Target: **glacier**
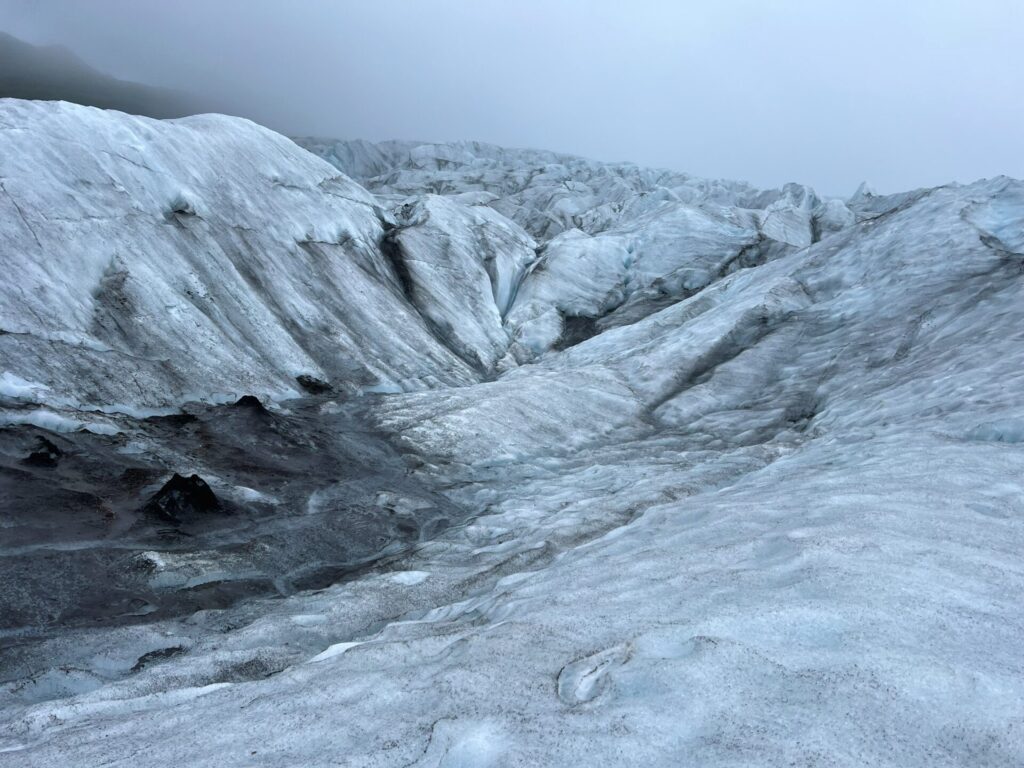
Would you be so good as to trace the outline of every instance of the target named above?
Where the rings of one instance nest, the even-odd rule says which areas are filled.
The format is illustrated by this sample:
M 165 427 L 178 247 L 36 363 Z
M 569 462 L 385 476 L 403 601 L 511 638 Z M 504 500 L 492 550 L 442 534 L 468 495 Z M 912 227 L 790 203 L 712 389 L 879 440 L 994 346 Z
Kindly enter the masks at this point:
M 307 765 L 312 766 L 759 765 L 1017 766 L 1024 763 L 1024 471 L 1024 183 L 1004 177 L 881 196 L 864 185 L 846 200 L 824 198 L 799 183 L 776 190 L 552 153 L 481 145 L 288 139 L 244 120 L 214 115 L 159 121 L 65 104 L 0 99 L 0 386 L 0 480 L 5 501 L 0 556 L 0 765 Z M 138 511 L 172 471 L 202 475 L 229 514 L 183 522 L 171 531 Z

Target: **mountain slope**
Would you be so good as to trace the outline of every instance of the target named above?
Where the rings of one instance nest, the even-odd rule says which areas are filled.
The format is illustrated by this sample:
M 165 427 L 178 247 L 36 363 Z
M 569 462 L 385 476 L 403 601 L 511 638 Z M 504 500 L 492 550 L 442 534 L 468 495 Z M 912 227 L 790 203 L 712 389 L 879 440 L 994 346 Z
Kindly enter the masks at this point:
M 116 79 L 94 69 L 65 48 L 54 46 L 34 46 L 0 31 L 0 98 L 8 98 L 65 101 L 157 118 L 174 118 L 205 111 L 193 98 L 179 92 Z

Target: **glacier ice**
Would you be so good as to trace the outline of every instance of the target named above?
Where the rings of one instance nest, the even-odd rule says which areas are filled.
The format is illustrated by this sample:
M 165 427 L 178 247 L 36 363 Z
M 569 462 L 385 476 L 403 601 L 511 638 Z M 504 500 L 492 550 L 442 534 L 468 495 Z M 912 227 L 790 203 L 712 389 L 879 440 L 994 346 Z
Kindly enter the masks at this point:
M 390 385 L 403 389 L 474 380 L 467 366 L 430 335 L 421 317 L 396 298 L 402 291 L 379 246 L 385 218 L 377 202 L 356 184 L 285 139 L 249 122 L 212 115 L 163 122 L 60 103 L 4 101 L 0 161 L 0 230 L 4 243 L 0 265 L 11 278 L 0 284 L 0 342 L 6 375 L 30 379 L 48 387 L 53 404 L 122 403 L 137 406 L 175 405 L 199 397 L 230 400 L 251 391 L 279 397 L 297 396 L 296 375 L 339 380 L 353 388 Z M 40 358 L 38 345 L 46 345 L 56 352 Z M 396 314 L 383 308 L 406 307 Z
M 471 367 L 482 372 L 491 372 L 508 350 L 509 340 L 503 321 L 526 269 L 535 258 L 535 243 L 526 232 L 491 209 L 484 207 L 465 207 L 435 194 L 399 208 L 396 225 L 388 233 L 385 248 L 395 263 L 408 299 L 418 310 L 437 335 Z
M 167 462 L 185 457 L 233 505 L 265 509 L 231 549 L 210 532 L 196 546 L 137 550 L 155 594 L 259 574 L 282 586 L 277 598 L 261 593 L 194 611 L 162 611 L 117 622 L 3 630 L 0 765 L 782 765 L 1017 766 L 1024 762 L 1023 570 L 1024 532 L 1024 371 L 1024 184 L 1004 177 L 885 196 L 863 188 L 847 200 L 824 199 L 800 184 L 774 190 L 544 152 L 487 146 L 299 140 L 312 154 L 249 122 L 215 116 L 160 122 L 82 108 L 3 101 L 0 105 L 0 261 L 16 279 L 3 286 L 3 412 L 111 423 L 115 434 L 48 433 L 68 454 Z M 401 551 L 367 552 L 368 564 L 306 589 L 300 572 L 353 531 L 371 535 L 430 519 L 437 525 Z M 37 427 L 9 422 L 3 456 L 7 488 L 29 488 L 19 457 Z M 261 447 L 300 455 L 310 471 L 280 465 L 279 487 L 238 464 Z M 271 430 L 231 410 L 229 394 L 277 393 Z M 338 391 L 298 398 L 296 375 L 328 380 Z M 189 443 L 188 428 L 233 451 L 225 458 Z M 77 563 L 73 555 L 32 544 L 53 563 Z M 0 556 L 14 564 L 23 545 L 4 540 Z M 102 553 L 89 530 L 76 545 Z M 171 409 L 147 420 L 143 407 Z

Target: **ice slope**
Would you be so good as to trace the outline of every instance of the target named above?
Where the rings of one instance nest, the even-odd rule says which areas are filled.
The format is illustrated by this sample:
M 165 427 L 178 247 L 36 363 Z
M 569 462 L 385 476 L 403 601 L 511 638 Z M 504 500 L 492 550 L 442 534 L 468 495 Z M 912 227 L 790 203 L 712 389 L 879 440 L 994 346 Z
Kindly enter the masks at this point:
M 510 338 L 503 322 L 526 270 L 536 260 L 534 240 L 515 224 L 489 208 L 463 206 L 442 197 L 429 195 L 395 210 L 397 225 L 387 233 L 386 248 L 396 266 L 408 299 L 423 316 L 436 335 L 473 368 L 482 372 L 492 372 L 509 348 Z
M 1022 184 L 1006 178 L 966 186 L 939 188 L 810 248 L 725 277 L 693 296 L 630 325 L 616 327 L 492 383 L 469 389 L 392 398 L 382 410 L 386 422 L 423 450 L 468 463 L 519 456 L 532 444 L 559 453 L 622 429 L 637 434 L 666 428 L 686 435 L 690 444 L 718 448 L 763 441 L 791 429 L 856 430 L 875 423 L 923 424 L 930 419 L 967 435 L 982 421 L 1005 422 L 1021 418 L 1013 393 L 1024 383 L 1016 367 L 1022 335 L 1015 326 L 1024 258 L 1019 243 Z M 476 435 L 472 424 L 495 425 Z M 602 403 L 589 415 L 586 405 Z
M 507 321 L 517 342 L 535 357 L 554 347 L 570 345 L 616 325 L 628 324 L 694 293 L 733 270 L 759 263 L 787 250 L 784 244 L 764 240 L 754 226 L 746 226 L 732 209 L 709 210 L 679 204 L 665 206 L 616 229 L 590 235 L 574 228 L 546 242 L 539 261 L 525 277 Z
M 420 316 L 402 298 L 401 286 L 380 247 L 387 218 L 373 197 L 346 177 L 283 137 L 247 121 L 212 115 L 162 122 L 68 104 L 0 100 L 0 266 L 7 278 L 0 283 L 0 345 L 4 374 L 32 384 L 45 402 L 64 404 L 174 405 L 185 399 L 257 392 L 282 396 L 299 392 L 295 377 L 303 374 L 334 382 L 341 388 L 415 389 L 440 383 L 464 383 L 475 379 L 469 368 L 429 332 Z
M 1024 603 L 1024 403 L 1024 301 L 1024 183 L 999 179 L 884 197 L 862 190 L 843 205 L 815 202 L 796 187 L 770 194 L 708 184 L 709 198 L 647 208 L 580 234 L 522 226 L 547 244 L 521 281 L 504 326 L 520 306 L 548 301 L 556 314 L 591 318 L 577 338 L 566 338 L 487 382 L 365 397 L 370 416 L 417 463 L 412 478 L 433 484 L 477 517 L 423 544 L 413 554 L 321 591 L 115 629 L 78 629 L 15 654 L 26 674 L 1 688 L 0 765 L 286 765 L 415 766 L 658 765 L 1020 766 L 1024 761 Z M 507 184 L 520 153 L 470 145 L 418 149 L 396 144 L 352 150 L 373 171 L 402 158 L 387 202 L 436 193 L 466 201 L 453 178 L 479 173 L 491 187 Z M 495 224 L 429 197 L 412 205 L 447 211 L 407 243 L 435 257 L 432 240 L 450 237 L 464 275 L 438 303 L 471 301 L 490 312 L 496 283 L 462 238 Z M 626 275 L 677 277 L 671 290 L 604 302 L 630 242 L 644 247 Z M 548 266 L 555 276 L 531 284 L 560 238 L 568 249 Z M 439 298 L 437 274 L 427 270 L 417 283 Z M 467 341 L 492 327 L 465 317 Z M 807 220 L 810 210 L 811 244 L 797 240 Z M 596 185 L 628 198 L 614 179 Z M 468 216 L 470 233 L 452 235 Z
M 822 200 L 808 187 L 790 183 L 780 190 L 761 191 L 739 182 L 709 181 L 678 173 L 641 168 L 628 164 L 607 164 L 555 153 L 507 149 L 476 143 L 439 145 L 392 142 L 378 144 L 299 139 L 299 143 L 357 178 L 376 194 L 396 202 L 415 199 L 426 190 L 455 202 L 498 211 L 524 227 L 540 242 L 539 259 L 529 267 L 504 323 L 512 341 L 509 362 L 528 363 L 555 346 L 566 346 L 605 328 L 632 322 L 697 291 L 731 271 L 756 264 L 809 244 L 856 221 L 856 215 L 840 200 Z

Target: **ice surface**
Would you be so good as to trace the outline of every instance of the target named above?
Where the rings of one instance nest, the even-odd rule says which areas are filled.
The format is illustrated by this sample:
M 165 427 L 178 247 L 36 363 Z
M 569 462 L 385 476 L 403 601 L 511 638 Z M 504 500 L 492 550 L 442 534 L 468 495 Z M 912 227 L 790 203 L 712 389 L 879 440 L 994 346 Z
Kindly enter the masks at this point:
M 491 371 L 507 351 L 510 341 L 502 323 L 525 271 L 535 258 L 535 243 L 522 229 L 487 207 L 465 207 L 440 196 L 430 195 L 399 208 L 398 225 L 388 236 L 392 257 L 399 267 L 408 299 L 421 313 L 438 335 L 464 360 L 475 369 Z
M 80 430 L 84 430 L 98 434 L 114 435 L 120 430 L 113 424 L 102 421 L 84 421 L 68 417 L 47 409 L 40 408 L 30 410 L 10 411 L 0 410 L 0 426 L 15 424 L 26 424 L 36 426 L 52 432 L 72 432 Z M 19 397 L 24 397 L 24 393 L 20 393 Z
M 656 765 L 1018 766 L 1024 763 L 1024 603 L 1024 431 L 1024 183 L 1003 178 L 885 197 L 862 190 L 847 202 L 823 201 L 803 186 L 770 191 L 563 156 L 469 144 L 435 145 L 320 142 L 306 145 L 366 181 L 380 202 L 353 191 L 369 227 L 397 227 L 413 288 L 404 291 L 380 244 L 334 256 L 379 265 L 390 301 L 378 314 L 419 328 L 422 358 L 370 359 L 391 349 L 391 334 L 360 341 L 369 367 L 411 370 L 437 351 L 430 388 L 363 396 L 369 420 L 410 458 L 409 479 L 438 489 L 473 516 L 401 556 L 326 588 L 116 627 L 79 627 L 6 652 L 0 765 L 286 765 L 417 766 Z M 267 133 L 243 122 L 204 118 L 151 128 L 194 136 L 175 150 L 186 159 L 203 149 L 201 124 L 273 144 Z M 23 359 L 4 381 L 16 398 L 35 381 L 52 388 L 51 363 Z M 406 515 L 419 504 L 382 489 L 376 501 Z M 38 182 L 40 196 L 77 174 L 38 159 L 58 181 Z M 464 361 L 471 352 L 498 367 L 483 378 Z M 190 182 L 197 212 L 218 199 Z M 531 262 L 521 227 L 539 243 L 539 258 Z M 321 209 L 308 188 L 302 211 Z
M 398 298 L 402 290 L 379 245 L 383 235 L 383 210 L 360 186 L 281 136 L 246 121 L 214 115 L 158 121 L 62 103 L 0 100 L 0 266 L 8 277 L 0 285 L 0 340 L 5 374 L 40 383 L 47 403 L 58 405 L 117 402 L 135 406 L 175 404 L 220 393 L 296 396 L 295 376 L 304 374 L 335 381 L 343 388 L 389 385 L 407 389 L 473 380 L 470 370 L 428 331 L 421 317 Z
M 428 189 L 457 202 L 489 207 L 511 218 L 544 243 L 539 260 L 529 267 L 510 312 L 502 312 L 513 341 L 511 360 L 527 363 L 554 346 L 571 344 L 597 330 L 634 321 L 699 290 L 729 272 L 774 258 L 792 249 L 804 247 L 855 222 L 855 215 L 842 200 L 822 200 L 808 187 L 790 183 L 781 190 L 760 191 L 742 183 L 698 179 L 685 174 L 645 169 L 627 164 L 604 164 L 566 155 L 525 150 L 510 150 L 477 143 L 444 145 L 391 142 L 380 144 L 299 139 L 299 143 L 356 177 L 385 199 L 402 200 Z
M 45 391 L 46 387 L 43 385 L 25 380 L 5 370 L 0 377 L 0 396 L 15 399 L 31 399 L 41 391 Z

